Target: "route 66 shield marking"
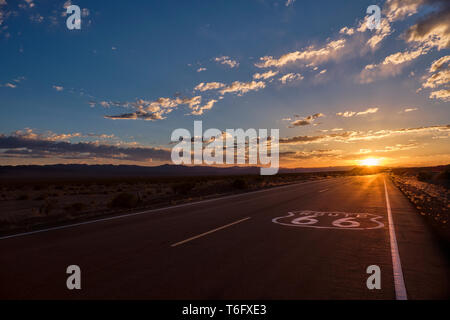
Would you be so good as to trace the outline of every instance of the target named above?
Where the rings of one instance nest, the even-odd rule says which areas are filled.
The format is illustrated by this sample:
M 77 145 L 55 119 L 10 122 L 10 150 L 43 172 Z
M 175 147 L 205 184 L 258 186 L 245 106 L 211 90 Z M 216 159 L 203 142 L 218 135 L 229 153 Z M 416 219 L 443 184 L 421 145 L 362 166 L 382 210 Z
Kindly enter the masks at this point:
M 306 210 L 298 211 L 289 212 L 288 215 L 274 218 L 272 222 L 277 224 L 294 227 L 302 227 L 326 229 L 364 230 L 378 229 L 384 227 L 384 223 L 378 220 L 382 219 L 382 216 L 369 213 L 357 213 L 335 212 L 322 212 Z

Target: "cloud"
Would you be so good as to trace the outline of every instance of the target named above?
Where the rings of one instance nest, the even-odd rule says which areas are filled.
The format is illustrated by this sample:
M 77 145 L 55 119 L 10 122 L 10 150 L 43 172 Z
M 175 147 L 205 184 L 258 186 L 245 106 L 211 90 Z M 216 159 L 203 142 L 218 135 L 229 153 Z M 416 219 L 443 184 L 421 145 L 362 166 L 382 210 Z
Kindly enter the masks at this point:
M 279 78 L 279 80 L 282 84 L 286 84 L 286 83 L 298 80 L 301 80 L 305 78 L 299 73 L 288 73 Z
M 416 111 L 419 109 L 417 108 L 406 108 L 402 111 L 406 113 L 409 112 Z
M 426 80 L 422 85 L 423 88 L 429 88 L 434 89 L 440 86 L 444 86 L 448 87 L 450 83 L 450 56 L 444 56 L 434 61 L 429 68 L 429 72 L 432 73 Z M 443 90 L 435 91 L 431 94 L 430 93 L 430 98 L 445 100 L 447 100 L 447 96 L 444 89 Z
M 431 92 L 429 97 L 432 99 L 439 99 L 445 101 L 450 101 L 450 90 L 448 89 L 442 89 L 444 90 L 440 90 Z
M 447 68 L 447 69 L 439 71 L 431 75 L 426 81 L 423 85 L 424 88 L 435 88 L 442 85 L 450 83 L 450 68 Z
M 412 15 L 416 13 L 421 5 L 427 2 L 426 0 L 387 0 L 383 8 L 383 13 L 387 18 L 391 22 L 404 19 L 404 18 Z
M 149 162 L 155 160 L 170 160 L 171 150 L 147 147 L 125 147 L 118 145 L 103 144 L 96 142 L 83 142 L 73 143 L 65 141 L 57 141 L 39 138 L 39 137 L 30 138 L 18 135 L 0 135 L 0 149 L 4 149 L 0 153 L 0 157 L 19 158 L 48 158 L 81 159 L 85 160 L 90 159 L 94 160 L 99 158 L 111 160 L 123 160 L 145 162 Z
M 448 56 L 444 56 L 434 61 L 430 67 L 429 70 L 430 73 L 433 73 L 441 69 L 445 64 L 449 64 L 450 62 L 450 55 L 446 55 Z
M 75 138 L 85 138 L 94 137 L 104 139 L 111 139 L 115 138 L 115 134 L 106 135 L 108 134 L 97 134 L 93 133 L 83 134 L 78 132 L 74 133 L 65 133 L 59 134 L 49 131 L 44 132 L 46 133 L 38 133 L 29 128 L 26 128 L 22 130 L 17 130 L 13 132 L 10 136 L 11 136 L 23 139 L 39 140 L 52 141 L 66 141 Z
M 258 79 L 262 79 L 266 80 L 273 77 L 279 73 L 279 71 L 274 71 L 270 70 L 264 73 L 256 73 L 253 75 L 253 79 L 260 80 Z
M 201 67 L 197 69 L 197 73 L 198 72 L 206 71 L 207 69 L 208 68 Z
M 214 90 L 222 88 L 226 85 L 224 84 L 219 82 L 215 82 L 203 83 L 204 82 L 200 83 L 194 88 L 194 90 L 203 92 L 209 90 Z
M 203 114 L 205 110 L 208 110 L 212 109 L 212 108 L 217 101 L 218 100 L 212 99 L 202 106 L 194 106 L 191 108 L 192 110 L 191 114 L 194 115 L 201 115 Z
M 438 4 L 438 8 L 437 12 L 431 13 L 425 17 L 416 24 L 410 27 L 405 34 L 405 38 L 407 42 L 418 42 L 422 44 L 425 44 L 431 47 L 437 47 L 439 50 L 450 47 L 450 3 L 447 1 L 433 1 Z
M 137 99 L 134 103 L 127 102 L 120 105 L 122 107 L 135 109 L 133 110 L 135 111 L 123 113 L 116 115 L 107 115 L 103 118 L 115 120 L 144 120 L 151 121 L 162 120 L 166 118 L 165 116 L 180 105 L 188 105 L 191 109 L 201 103 L 202 97 L 199 96 L 188 98 L 160 98 L 154 101 L 149 101 L 142 99 Z M 117 106 L 117 103 L 111 102 L 107 103 L 111 105 Z
M 379 64 L 371 64 L 367 65 L 360 73 L 359 78 L 361 83 L 369 83 L 375 81 L 376 79 L 383 78 L 400 74 L 404 67 L 413 60 L 424 54 L 428 53 L 429 48 L 425 47 L 420 47 L 413 50 L 395 53 L 388 56 Z
M 300 126 L 304 126 L 312 124 L 313 121 L 320 117 L 322 117 L 325 115 L 321 113 L 315 113 L 315 114 L 308 116 L 309 117 L 299 119 L 291 122 L 289 126 L 289 128 L 299 127 Z M 298 117 L 297 115 L 296 117 Z
M 226 93 L 238 93 L 238 95 L 241 95 L 250 91 L 257 91 L 266 87 L 265 83 L 262 81 L 256 81 L 246 82 L 234 81 L 231 85 L 227 86 L 219 92 L 222 94 L 222 95 Z
M 372 50 L 377 48 L 380 43 L 384 39 L 392 33 L 391 28 L 389 23 L 386 19 L 382 19 L 380 23 L 380 28 L 374 30 L 375 34 L 368 39 L 367 44 Z
M 61 86 L 55 85 L 51 86 L 57 91 L 59 92 L 64 90 L 65 89 Z
M 289 64 L 295 63 L 300 61 L 307 62 L 312 62 L 316 63 L 326 61 L 331 59 L 336 58 L 340 50 L 344 48 L 346 41 L 345 39 L 341 39 L 337 40 L 331 41 L 324 46 L 318 49 L 313 46 L 308 47 L 302 51 L 297 51 L 288 53 L 283 55 L 277 59 L 271 56 L 265 56 L 260 58 L 260 62 L 256 63 L 255 66 L 259 68 L 264 68 L 275 67 L 279 68 Z
M 342 151 L 340 150 L 322 149 L 317 149 L 319 150 L 303 151 L 292 151 L 280 152 L 279 155 L 281 159 L 286 160 L 302 160 L 318 158 L 325 158 L 334 157 L 342 153 Z
M 239 63 L 236 61 L 231 59 L 230 57 L 226 56 L 220 56 L 222 57 L 218 57 L 214 58 L 214 61 L 218 62 L 224 65 L 228 65 L 230 68 L 234 68 L 239 66 Z
M 436 90 L 430 93 L 429 98 L 432 99 L 436 99 L 445 101 L 449 101 L 449 92 L 448 88 L 450 87 L 450 56 L 444 56 L 434 61 L 429 68 L 429 72 L 431 73 L 426 80 L 422 85 L 422 88 L 426 88 L 435 89 L 439 87 L 445 87 L 445 89 L 440 90 Z
M 352 28 L 345 27 L 341 28 L 339 32 L 340 34 L 353 35 L 355 32 L 356 31 Z
M 375 113 L 380 109 L 376 107 L 374 108 L 369 108 L 364 111 L 356 112 L 352 111 L 348 111 L 336 113 L 336 115 L 347 118 L 349 117 L 365 115 L 373 113 Z
M 365 131 L 347 131 L 343 132 L 311 136 L 298 136 L 282 138 L 278 139 L 280 144 L 306 144 L 324 142 L 336 142 L 347 143 L 361 141 L 367 141 L 386 138 L 401 135 L 425 135 L 445 133 L 450 133 L 450 125 L 438 125 L 436 126 L 420 127 L 389 130 L 390 129 L 385 130 L 371 131 L 373 130 Z
M 287 7 L 291 5 L 294 5 L 292 4 L 296 1 L 294 0 L 287 0 L 285 4 L 286 8 Z
M 2 86 L 6 87 L 11 88 L 15 88 L 18 86 L 16 85 L 11 83 L 7 83 Z

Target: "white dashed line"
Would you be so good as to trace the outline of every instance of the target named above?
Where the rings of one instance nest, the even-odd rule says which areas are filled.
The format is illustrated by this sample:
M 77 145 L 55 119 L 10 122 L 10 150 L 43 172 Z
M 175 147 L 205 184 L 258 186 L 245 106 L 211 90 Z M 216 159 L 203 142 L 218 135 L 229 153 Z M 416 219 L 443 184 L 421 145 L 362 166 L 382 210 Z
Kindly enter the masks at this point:
M 189 238 L 179 242 L 172 244 L 171 247 L 174 247 L 185 243 L 196 239 L 212 233 L 226 228 L 231 226 L 242 222 L 247 220 L 251 218 L 252 217 L 246 217 L 246 218 L 236 221 L 220 227 L 214 229 L 200 234 Z

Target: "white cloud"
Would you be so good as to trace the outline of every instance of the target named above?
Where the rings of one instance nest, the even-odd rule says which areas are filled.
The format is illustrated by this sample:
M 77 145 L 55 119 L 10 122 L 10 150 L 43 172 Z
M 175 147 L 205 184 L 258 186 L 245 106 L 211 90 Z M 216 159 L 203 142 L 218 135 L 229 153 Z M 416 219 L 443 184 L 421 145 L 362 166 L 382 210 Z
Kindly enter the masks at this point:
M 203 114 L 205 110 L 209 110 L 212 109 L 212 108 L 217 101 L 218 100 L 212 99 L 202 106 L 195 106 L 191 107 L 192 111 L 191 114 L 194 115 L 201 115 Z
M 228 65 L 230 68 L 234 68 L 239 66 L 239 63 L 236 61 L 231 59 L 230 57 L 226 56 L 220 56 L 222 57 L 218 57 L 214 58 L 214 61 L 218 62 L 224 65 Z
M 414 50 L 394 53 L 386 57 L 381 63 L 377 64 L 371 64 L 367 65 L 360 73 L 359 78 L 361 83 L 369 83 L 374 81 L 379 78 L 383 78 L 400 74 L 404 67 L 408 65 L 412 61 L 416 59 L 420 56 L 428 53 L 429 49 L 428 47 L 420 47 Z
M 380 109 L 375 107 L 376 108 L 369 108 L 364 111 L 356 112 L 352 111 L 348 111 L 336 113 L 336 115 L 347 118 L 349 117 L 365 115 L 373 113 L 375 113 Z
M 431 92 L 429 97 L 433 99 L 439 99 L 445 101 L 450 101 L 450 90 L 448 89 L 444 89 L 440 90 Z
M 61 92 L 59 91 L 63 91 L 64 87 L 63 89 L 63 86 L 53 85 L 53 87 L 55 90 Z
M 301 118 L 291 122 L 289 126 L 289 128 L 293 128 L 296 127 L 309 125 L 313 123 L 317 118 L 322 117 L 325 115 L 321 113 L 315 113 L 315 114 L 308 116 L 305 118 Z M 297 115 L 296 117 L 298 117 Z
M 299 73 L 288 73 L 279 78 L 279 80 L 282 84 L 286 84 L 286 83 L 298 80 L 301 80 L 305 78 Z
M 222 88 L 226 85 L 222 84 L 224 83 L 216 82 L 202 83 L 204 82 L 200 83 L 194 88 L 194 90 L 203 92 L 209 90 L 214 90 Z
M 265 88 L 266 84 L 262 81 L 256 81 L 246 82 L 234 81 L 231 85 L 227 86 L 219 92 L 222 94 L 222 95 L 226 93 L 238 93 L 238 95 L 241 95 L 250 91 L 257 91 L 260 89 Z
M 285 4 L 286 7 L 292 5 L 294 5 L 292 4 L 296 1 L 294 0 L 287 0 Z
M 7 83 L 3 86 L 11 88 L 15 88 L 18 86 L 16 85 L 11 83 Z
M 270 78 L 273 77 L 279 73 L 279 71 L 274 71 L 270 70 L 264 73 L 256 73 L 253 75 L 253 79 L 260 80 L 258 79 L 263 79 L 265 80 Z
M 256 63 L 255 66 L 259 68 L 280 67 L 301 61 L 312 62 L 316 63 L 329 60 L 335 58 L 338 54 L 340 50 L 344 48 L 346 41 L 345 39 L 338 39 L 340 40 L 329 41 L 326 45 L 322 47 L 317 49 L 311 46 L 302 51 L 297 51 L 288 53 L 283 55 L 277 59 L 271 56 L 265 56 L 260 58 L 260 62 Z
M 207 69 L 208 68 L 201 67 L 197 69 L 197 73 L 198 72 L 206 71 Z
M 341 28 L 339 32 L 340 34 L 353 35 L 355 32 L 356 31 L 352 28 L 345 27 Z

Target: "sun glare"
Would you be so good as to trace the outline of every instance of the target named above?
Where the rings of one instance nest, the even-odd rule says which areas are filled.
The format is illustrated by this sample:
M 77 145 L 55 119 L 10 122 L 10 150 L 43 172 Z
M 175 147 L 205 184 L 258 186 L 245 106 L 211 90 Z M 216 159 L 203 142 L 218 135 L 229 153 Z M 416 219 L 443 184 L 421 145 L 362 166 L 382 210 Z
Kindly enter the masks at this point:
M 367 166 L 375 166 L 379 164 L 379 159 L 373 158 L 366 158 L 368 159 L 364 159 L 360 161 L 360 165 Z

